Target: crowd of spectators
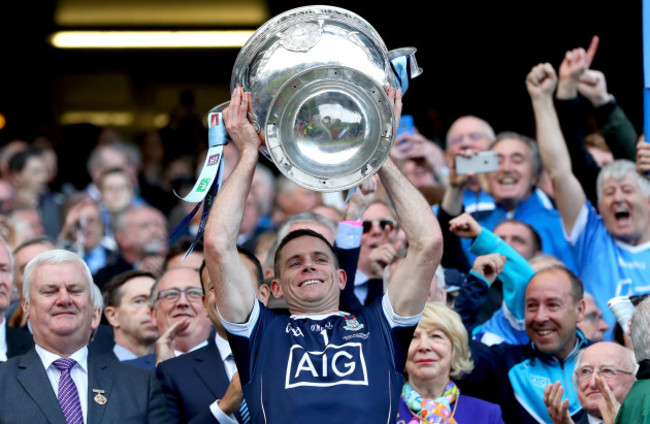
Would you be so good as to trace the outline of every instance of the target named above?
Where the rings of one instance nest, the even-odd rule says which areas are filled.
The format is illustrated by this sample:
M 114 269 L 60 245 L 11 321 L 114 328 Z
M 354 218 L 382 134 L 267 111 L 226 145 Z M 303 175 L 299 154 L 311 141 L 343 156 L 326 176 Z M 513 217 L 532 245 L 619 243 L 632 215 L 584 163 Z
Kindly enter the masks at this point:
M 647 376 L 650 309 L 644 298 L 650 291 L 650 145 L 639 135 L 607 88 L 605 74 L 591 67 L 599 42 L 595 36 L 588 49 L 569 49 L 558 69 L 542 61 L 523 77 L 536 123 L 535 135 L 493 130 L 489 122 L 475 116 L 459 116 L 449 127 L 444 143 L 432 142 L 412 126 L 400 127 L 388 161 L 415 187 L 437 219 L 443 244 L 440 261 L 433 256 L 425 266 L 431 268 L 425 311 L 404 354 L 404 386 L 389 422 L 650 423 L 647 396 L 641 396 Z M 66 250 L 79 256 L 103 296 L 103 310 L 87 351 L 157 374 L 171 422 L 257 423 L 261 415 L 247 401 L 263 402 L 250 386 L 253 371 L 238 369 L 233 322 L 222 323 L 221 316 L 238 316 L 219 299 L 231 275 L 242 276 L 221 263 L 223 253 L 213 253 L 228 244 L 207 233 L 186 256 L 199 230 L 200 212 L 183 227 L 177 227 L 194 207 L 173 195 L 190 189 L 207 150 L 206 132 L 197 116 L 187 115 L 165 128 L 127 141 L 112 128 L 99 132 L 82 168 L 60 172 L 56 149 L 44 139 L 8 142 L 0 151 L 0 362 L 25 354 L 43 339 L 42 328 L 33 328 L 29 294 L 37 279 L 22 287 L 31 260 Z M 236 230 L 236 254 L 247 276 L 239 281 L 258 300 L 243 316 L 271 311 L 281 315 L 296 314 L 295 299 L 282 294 L 278 256 L 286 235 L 312 236 L 315 231 L 336 255 L 336 262 L 346 277 L 337 302 L 351 324 L 374 304 L 387 303 L 397 312 L 397 294 L 416 253 L 410 219 L 387 171 L 364 181 L 346 201 L 347 192 L 324 195 L 296 185 L 261 157 L 250 169 L 250 189 L 242 195 L 241 222 L 230 223 Z M 471 158 L 487 150 L 497 154 L 497 168 L 490 172 L 456 173 L 456 157 Z M 245 149 L 232 143 L 225 147 L 225 182 L 243 166 Z M 615 297 L 627 297 L 638 308 L 630 323 L 616 315 L 608 303 Z M 289 411 L 286 416 L 270 417 L 269 422 L 312 422 Z M 11 373 L 0 364 L 0 393 Z M 301 332 L 287 324 L 286 334 Z M 34 267 L 55 266 L 38 260 Z M 351 417 L 349 422 L 367 422 L 361 417 Z M 218 211 L 230 211 L 221 200 Z M 6 419 L 0 402 L 0 423 Z

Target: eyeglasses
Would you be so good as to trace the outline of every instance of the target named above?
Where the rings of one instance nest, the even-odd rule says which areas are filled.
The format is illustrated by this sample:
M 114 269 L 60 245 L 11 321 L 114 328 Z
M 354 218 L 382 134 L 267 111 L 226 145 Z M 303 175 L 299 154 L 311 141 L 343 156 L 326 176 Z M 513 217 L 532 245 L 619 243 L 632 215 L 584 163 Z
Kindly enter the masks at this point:
M 585 314 L 583 318 L 584 321 L 588 321 L 595 324 L 596 323 L 600 322 L 600 321 L 602 318 L 602 314 L 601 314 L 597 312 L 591 312 L 593 313 Z
M 378 225 L 382 231 L 387 227 L 391 230 L 395 229 L 397 225 L 396 221 L 389 219 L 383 219 L 379 220 L 364 220 L 362 224 L 363 226 L 363 233 L 367 233 L 372 229 L 373 225 Z
M 203 293 L 201 288 L 196 288 L 194 287 L 181 290 L 181 289 L 172 288 L 164 290 L 158 291 L 158 299 L 164 302 L 169 303 L 173 303 L 179 300 L 181 293 L 184 293 L 188 301 L 198 301 L 202 299 Z
M 462 142 L 466 136 L 469 140 L 473 142 L 478 141 L 486 137 L 486 134 L 485 134 L 481 132 L 471 132 L 471 133 L 455 136 L 448 139 L 448 144 L 458 144 Z
M 610 367 L 601 367 L 600 369 L 594 370 L 593 368 L 585 366 L 581 368 L 577 371 L 577 378 L 580 380 L 587 380 L 591 378 L 594 372 L 599 376 L 607 380 L 614 378 L 618 374 L 624 374 L 631 375 L 634 373 L 625 371 Z

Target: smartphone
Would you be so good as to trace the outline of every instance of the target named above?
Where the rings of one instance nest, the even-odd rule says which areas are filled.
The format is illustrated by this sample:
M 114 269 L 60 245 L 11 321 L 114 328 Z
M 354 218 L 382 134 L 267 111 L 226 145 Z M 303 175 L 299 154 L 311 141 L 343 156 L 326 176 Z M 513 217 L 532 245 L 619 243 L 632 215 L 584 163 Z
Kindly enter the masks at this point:
M 459 175 L 464 175 L 470 173 L 478 174 L 479 173 L 487 173 L 497 171 L 499 166 L 497 153 L 492 151 L 486 151 L 475 154 L 470 157 L 460 156 L 461 155 L 455 157 L 455 161 L 456 173 Z
M 414 132 L 414 120 L 412 115 L 402 115 L 399 126 L 397 131 L 397 135 L 405 134 L 413 134 Z

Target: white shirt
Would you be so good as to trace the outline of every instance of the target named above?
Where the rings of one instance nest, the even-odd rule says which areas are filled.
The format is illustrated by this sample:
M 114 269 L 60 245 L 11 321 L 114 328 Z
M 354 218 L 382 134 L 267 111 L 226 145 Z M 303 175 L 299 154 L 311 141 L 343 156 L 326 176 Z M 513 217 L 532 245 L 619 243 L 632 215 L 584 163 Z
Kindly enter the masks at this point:
M 205 346 L 207 346 L 208 343 L 206 339 L 205 341 L 204 341 L 193 347 L 193 348 L 186 352 L 183 352 L 178 350 L 174 350 L 175 357 L 181 356 L 182 355 L 186 353 L 192 352 L 201 348 Z
M 234 360 L 231 355 L 231 349 L 227 340 L 222 338 L 219 334 L 215 334 L 215 342 L 221 356 L 221 360 L 223 361 L 225 370 L 230 381 L 237 370 Z M 221 409 L 218 404 L 219 398 L 210 405 L 210 410 L 217 421 L 222 424 L 238 424 L 234 415 L 226 415 Z
M 588 423 L 591 424 L 603 424 L 603 420 L 600 418 L 595 417 L 589 414 L 587 414 Z
M 228 341 L 217 334 L 215 336 L 215 342 L 221 356 L 221 360 L 223 361 L 225 370 L 226 370 L 229 380 L 231 380 L 233 376 L 237 371 L 234 359 L 231 355 L 232 353 L 231 348 Z
M 0 323 L 0 362 L 4 362 L 8 359 L 7 355 L 8 345 L 7 347 L 6 332 L 6 326 L 7 320 L 3 317 L 2 321 Z
M 88 405 L 88 350 L 86 345 L 68 357 L 73 359 L 77 362 L 70 371 L 71 378 L 74 382 L 77 389 L 81 406 L 84 422 L 87 423 Z M 36 344 L 35 349 L 43 364 L 50 382 L 54 391 L 55 396 L 58 398 L 58 392 L 61 373 L 53 364 L 54 361 L 62 357 L 47 350 Z
M 116 343 L 113 348 L 113 351 L 119 361 L 123 361 L 130 360 L 138 358 L 138 356 L 126 348 Z

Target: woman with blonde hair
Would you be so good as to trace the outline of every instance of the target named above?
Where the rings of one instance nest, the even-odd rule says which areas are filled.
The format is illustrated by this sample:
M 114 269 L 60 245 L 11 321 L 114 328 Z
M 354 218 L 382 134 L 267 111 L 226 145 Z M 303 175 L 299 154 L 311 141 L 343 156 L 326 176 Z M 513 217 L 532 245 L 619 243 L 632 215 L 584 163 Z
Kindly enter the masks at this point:
M 423 315 L 415 331 L 408 353 L 406 365 L 406 373 L 408 380 L 403 387 L 397 418 L 397 424 L 456 423 L 485 423 L 494 424 L 503 423 L 500 406 L 473 397 L 462 395 L 453 380 L 472 370 L 474 365 L 471 359 L 467 333 L 458 314 L 441 302 L 428 302 L 425 307 Z

